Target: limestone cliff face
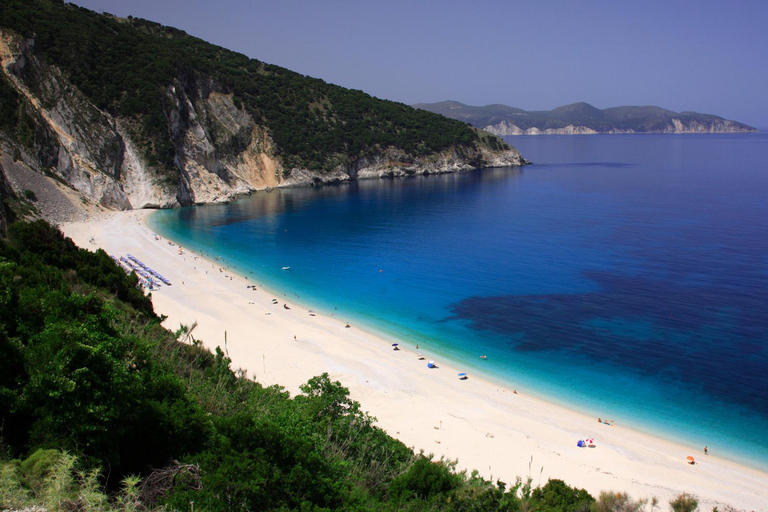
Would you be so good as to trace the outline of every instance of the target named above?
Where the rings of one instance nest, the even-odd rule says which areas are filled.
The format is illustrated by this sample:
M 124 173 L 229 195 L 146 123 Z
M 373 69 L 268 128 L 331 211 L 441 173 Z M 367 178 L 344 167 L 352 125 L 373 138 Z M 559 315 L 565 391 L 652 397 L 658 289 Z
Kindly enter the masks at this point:
M 272 144 L 266 129 L 257 125 L 250 115 L 236 106 L 231 95 L 221 93 L 212 81 L 199 77 L 185 77 L 166 91 L 170 134 L 176 150 L 177 166 L 180 172 L 179 204 L 192 204 L 220 202 L 255 190 L 282 185 L 282 166 L 274 156 Z
M 33 40 L 24 40 L 10 32 L 0 29 L 0 63 L 3 73 L 23 102 L 22 108 L 34 121 L 34 136 L 26 143 L 5 134 L 0 134 L 0 155 L 9 162 L 0 168 L 0 172 L 22 174 L 37 173 L 77 191 L 84 203 L 96 203 L 107 209 L 160 208 L 227 201 L 255 190 L 284 186 L 311 185 L 365 178 L 459 171 L 484 166 L 520 165 L 527 163 L 516 150 L 492 152 L 482 147 L 456 149 L 422 157 L 412 157 L 401 151 L 384 148 L 379 154 L 352 162 L 339 158 L 344 162 L 330 172 L 321 173 L 297 168 L 285 169 L 267 129 L 256 122 L 238 101 L 214 80 L 193 70 L 177 78 L 165 90 L 164 109 L 175 158 L 173 169 L 149 162 L 145 148 L 153 142 L 142 139 L 140 124 L 142 120 L 115 117 L 93 105 L 59 69 L 37 57 Z M 40 179 L 7 180 L 13 185 L 21 182 L 39 184 Z
M 630 129 L 609 128 L 601 131 L 585 126 L 575 126 L 571 124 L 561 128 L 554 128 L 540 129 L 536 127 L 524 129 L 506 121 L 483 127 L 484 130 L 498 136 L 525 135 L 585 135 L 602 133 L 607 134 L 659 133 L 674 134 L 717 133 L 741 133 L 745 132 L 744 126 L 739 123 L 725 119 L 708 122 L 702 122 L 694 120 L 683 120 L 674 118 L 667 124 L 660 128 L 642 132 Z
M 75 88 L 57 68 L 45 64 L 34 55 L 34 41 L 24 41 L 2 32 L 0 46 L 3 72 L 28 103 L 38 120 L 33 148 L 16 148 L 30 169 L 48 173 L 62 180 L 88 198 L 92 198 L 106 208 L 116 210 L 150 207 L 162 208 L 188 204 L 224 201 L 252 190 L 280 185 L 281 167 L 272 155 L 271 143 L 265 130 L 256 125 L 250 116 L 235 106 L 230 96 L 220 93 L 211 81 L 195 77 L 180 79 L 166 91 L 169 130 L 176 152 L 178 173 L 172 175 L 149 164 L 139 148 L 141 141 L 135 140 L 135 120 L 115 118 L 97 108 Z M 12 151 L 12 141 L 5 140 L 6 151 Z
M 745 131 L 743 125 L 730 120 L 718 120 L 714 122 L 705 123 L 693 120 L 685 122 L 679 119 L 672 119 L 672 122 L 663 129 L 663 133 L 742 133 Z
M 600 133 L 589 127 L 569 125 L 562 128 L 552 129 L 553 128 L 541 129 L 535 127 L 524 129 L 502 120 L 502 122 L 484 127 L 483 129 L 495 135 L 501 136 L 518 135 L 548 135 L 559 134 L 568 135 L 595 134 Z
M 530 163 L 514 148 L 506 151 L 492 152 L 482 147 L 470 148 L 458 148 L 423 157 L 413 157 L 400 150 L 388 149 L 372 157 L 357 160 L 352 164 L 338 167 L 331 173 L 320 175 L 300 170 L 294 170 L 285 184 L 296 185 L 323 184 L 348 181 L 355 179 L 366 179 L 449 173 L 470 170 L 482 167 L 500 167 L 525 165 Z
M 36 121 L 33 146 L 25 147 L 5 138 L 2 142 L 2 151 L 18 153 L 21 161 L 28 169 L 42 173 L 64 182 L 87 198 L 93 199 L 108 209 L 121 210 L 146 206 L 168 206 L 176 204 L 173 187 L 157 183 L 156 174 L 143 163 L 119 122 L 93 105 L 54 67 L 49 66 L 35 57 L 33 40 L 24 41 L 0 30 L 0 61 L 2 71 L 23 98 L 26 109 Z

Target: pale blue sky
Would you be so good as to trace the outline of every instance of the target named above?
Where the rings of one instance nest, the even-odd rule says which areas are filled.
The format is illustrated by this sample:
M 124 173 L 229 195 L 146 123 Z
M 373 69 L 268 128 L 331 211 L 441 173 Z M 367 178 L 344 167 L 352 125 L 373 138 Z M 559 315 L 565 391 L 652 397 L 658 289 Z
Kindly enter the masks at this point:
M 122 16 L 132 15 L 178 28 L 208 41 L 258 59 L 346 87 L 359 89 L 378 97 L 408 103 L 454 100 L 473 105 L 501 103 L 529 110 L 547 109 L 584 100 L 600 108 L 624 105 L 655 105 L 676 111 L 693 110 L 765 127 L 768 121 L 768 0 L 560 1 L 447 0 L 441 1 L 395 0 L 377 1 L 347 0 L 73 0 L 77 5 Z

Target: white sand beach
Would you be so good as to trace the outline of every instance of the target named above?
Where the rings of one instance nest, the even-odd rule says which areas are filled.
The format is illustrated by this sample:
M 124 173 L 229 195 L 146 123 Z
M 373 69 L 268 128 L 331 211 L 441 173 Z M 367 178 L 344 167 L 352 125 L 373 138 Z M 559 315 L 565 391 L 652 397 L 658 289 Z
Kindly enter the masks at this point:
M 268 291 L 224 268 L 164 239 L 157 240 L 144 222 L 149 211 L 111 213 L 90 222 L 64 224 L 59 227 L 82 248 L 94 250 L 100 247 L 115 257 L 130 253 L 174 283 L 152 293 L 156 313 L 168 316 L 163 325 L 172 330 L 198 322 L 194 335 L 212 349 L 219 345 L 231 356 L 234 368 L 242 368 L 264 385 L 279 384 L 295 395 L 300 384 L 323 372 L 340 381 L 389 434 L 417 450 L 457 460 L 459 469 L 477 469 L 482 476 L 512 483 L 518 477 L 532 477 L 534 485 L 544 485 L 549 478 L 563 479 L 568 485 L 584 488 L 597 498 L 601 490 L 628 492 L 633 499 L 659 497 L 661 510 L 668 510 L 667 501 L 684 492 L 698 496 L 700 511 L 728 505 L 737 509 L 768 511 L 768 474 L 719 458 L 715 444 L 709 445 L 709 455 L 704 455 L 702 446 L 681 446 L 636 431 L 616 417 L 613 427 L 598 423 L 598 414 L 587 416 L 531 397 L 527 389 L 506 389 L 473 373 L 464 381 L 457 379 L 457 369 L 442 363 L 438 355 L 424 352 L 425 360 L 419 360 L 415 347 L 406 340 L 383 339 L 354 326 L 346 327 L 343 319 L 315 314 L 290 300 L 291 291 Z M 594 437 L 594 447 L 578 448 L 577 440 Z M 426 368 L 428 359 L 436 359 L 439 369 Z M 393 351 L 391 343 L 399 341 L 401 350 Z M 687 456 L 696 457 L 694 466 L 686 463 Z

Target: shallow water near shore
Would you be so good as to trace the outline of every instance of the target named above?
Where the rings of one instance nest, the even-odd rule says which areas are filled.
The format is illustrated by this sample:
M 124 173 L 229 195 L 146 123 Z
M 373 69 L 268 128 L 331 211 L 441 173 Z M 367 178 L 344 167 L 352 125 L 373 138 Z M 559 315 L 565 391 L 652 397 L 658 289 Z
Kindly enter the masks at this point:
M 296 302 L 387 335 L 434 358 L 447 357 L 471 373 L 481 373 L 514 389 L 688 445 L 694 455 L 704 450 L 768 470 L 768 320 L 768 137 L 762 134 L 731 135 L 644 135 L 515 137 L 508 139 L 535 165 L 522 168 L 484 169 L 460 174 L 365 181 L 316 189 L 284 189 L 261 193 L 231 204 L 158 211 L 148 221 L 159 234 L 237 269 L 253 281 L 286 294 L 280 301 Z

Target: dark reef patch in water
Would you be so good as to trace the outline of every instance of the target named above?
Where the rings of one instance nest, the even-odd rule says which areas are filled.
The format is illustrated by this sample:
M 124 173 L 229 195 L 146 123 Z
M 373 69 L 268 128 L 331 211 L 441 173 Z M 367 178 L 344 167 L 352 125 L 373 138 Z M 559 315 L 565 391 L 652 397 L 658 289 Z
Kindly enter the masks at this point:
M 599 291 L 583 294 L 558 294 L 519 296 L 470 297 L 451 306 L 454 316 L 449 319 L 467 321 L 473 329 L 493 332 L 509 339 L 510 349 L 517 351 L 557 352 L 559 357 L 570 355 L 599 362 L 607 362 L 643 375 L 677 381 L 701 388 L 714 399 L 743 405 L 768 416 L 768 379 L 764 378 L 768 363 L 768 318 L 761 313 L 768 302 L 768 287 L 761 286 L 739 293 L 731 287 L 679 285 L 642 276 L 627 276 L 604 272 L 590 272 L 585 274 L 597 284 Z

